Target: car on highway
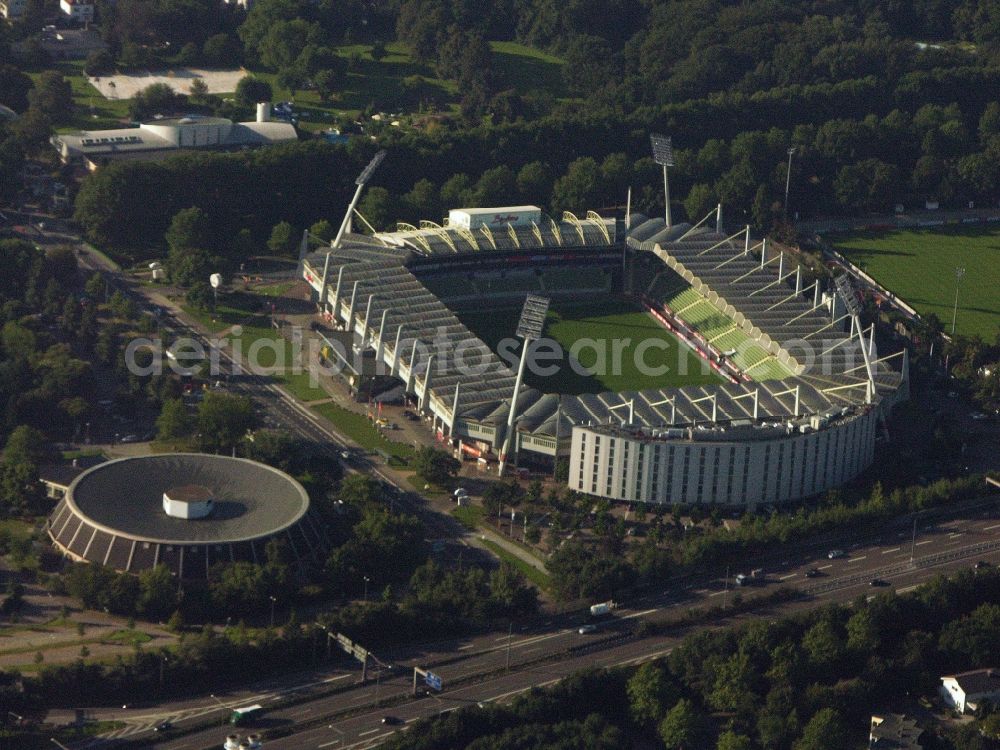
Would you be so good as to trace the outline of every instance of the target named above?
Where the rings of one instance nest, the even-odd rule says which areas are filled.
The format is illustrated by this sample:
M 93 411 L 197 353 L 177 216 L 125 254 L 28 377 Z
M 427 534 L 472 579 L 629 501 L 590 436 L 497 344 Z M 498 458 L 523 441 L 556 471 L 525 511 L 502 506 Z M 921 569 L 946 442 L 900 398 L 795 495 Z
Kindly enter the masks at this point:
M 596 624 L 586 624 L 578 628 L 578 633 L 582 635 L 591 633 L 596 632 L 597 628 Z
M 153 728 L 153 732 L 158 733 L 166 732 L 172 728 L 172 722 L 168 721 L 164 721 L 157 725 Z
M 827 557 L 832 560 L 846 557 L 846 552 L 839 549 L 835 549 L 828 552 Z
M 404 722 L 398 717 L 391 715 L 382 716 L 381 723 L 388 726 L 395 726 L 402 725 Z
M 465 497 L 469 495 L 468 491 L 464 487 L 459 487 L 453 491 L 453 497 L 457 498 L 460 497 Z
M 985 569 L 991 567 L 991 565 L 988 561 L 984 560 L 980 560 L 975 563 L 974 569 L 979 570 Z
M 815 578 L 821 576 L 821 571 L 817 568 L 812 568 L 805 573 L 806 578 Z
M 870 580 L 869 585 L 873 587 L 884 587 L 889 585 L 889 583 L 883 579 L 879 578 L 874 578 Z

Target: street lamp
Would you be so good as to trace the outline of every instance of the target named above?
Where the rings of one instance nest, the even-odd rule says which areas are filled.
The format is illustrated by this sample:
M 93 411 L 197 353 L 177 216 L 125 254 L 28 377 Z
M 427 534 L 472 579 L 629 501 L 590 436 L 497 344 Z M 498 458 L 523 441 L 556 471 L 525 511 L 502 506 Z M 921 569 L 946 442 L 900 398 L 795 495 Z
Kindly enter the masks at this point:
M 274 627 L 275 607 L 276 599 L 273 595 L 269 596 L 270 604 L 270 628 L 273 629 Z
M 784 220 L 786 224 L 788 220 L 788 207 L 790 183 L 790 174 L 792 162 L 792 156 L 797 152 L 797 147 L 789 147 L 787 151 L 788 159 L 788 164 L 786 172 L 786 181 L 784 207 Z
M 367 603 L 368 593 L 368 584 L 370 579 L 367 575 L 363 577 L 364 586 L 363 587 L 363 601 Z
M 69 750 L 69 748 L 68 748 L 60 742 L 54 738 L 50 738 L 50 741 L 63 750 Z
M 951 335 L 954 336 L 956 331 L 957 312 L 959 297 L 959 290 L 960 282 L 967 270 L 963 267 L 956 267 L 954 271 L 956 279 L 955 297 L 954 302 L 953 317 L 951 329 Z

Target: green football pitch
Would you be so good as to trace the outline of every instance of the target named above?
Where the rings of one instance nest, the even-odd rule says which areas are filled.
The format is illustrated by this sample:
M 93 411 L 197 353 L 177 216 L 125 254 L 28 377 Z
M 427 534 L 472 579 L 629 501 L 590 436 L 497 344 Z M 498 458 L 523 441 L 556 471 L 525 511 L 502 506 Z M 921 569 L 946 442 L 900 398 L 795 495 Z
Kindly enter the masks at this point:
M 956 331 L 960 334 L 979 335 L 991 342 L 1000 332 L 1000 227 L 963 225 L 907 230 L 895 230 L 829 236 L 828 240 L 855 264 L 924 315 L 936 313 L 948 333 L 951 329 L 956 285 L 956 268 L 964 268 L 966 272 L 960 281 Z
M 596 304 L 579 304 L 555 301 L 547 316 L 544 337 L 558 343 L 563 355 L 558 358 L 534 359 L 539 365 L 556 369 L 553 373 L 527 370 L 524 378 L 527 384 L 549 393 L 578 394 L 647 389 L 724 382 L 707 364 L 641 308 L 625 300 L 610 298 Z M 520 309 L 512 308 L 458 313 L 465 325 L 495 351 L 505 338 L 512 338 L 516 328 Z

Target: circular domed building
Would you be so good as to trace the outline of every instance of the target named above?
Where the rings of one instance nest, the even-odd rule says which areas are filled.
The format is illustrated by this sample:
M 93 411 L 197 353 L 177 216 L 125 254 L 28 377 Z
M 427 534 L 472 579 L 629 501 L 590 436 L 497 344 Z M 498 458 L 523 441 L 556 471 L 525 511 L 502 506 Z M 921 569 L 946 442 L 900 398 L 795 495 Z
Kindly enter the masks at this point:
M 135 573 L 163 564 L 181 578 L 205 577 L 210 567 L 219 562 L 245 561 L 264 563 L 266 544 L 272 539 L 284 539 L 296 559 L 316 559 L 327 546 L 327 537 L 321 523 L 311 510 L 307 493 L 295 479 L 276 469 L 251 460 L 204 454 L 164 454 L 113 460 L 96 466 L 78 475 L 52 513 L 46 527 L 55 546 L 72 560 L 99 563 L 122 571 Z

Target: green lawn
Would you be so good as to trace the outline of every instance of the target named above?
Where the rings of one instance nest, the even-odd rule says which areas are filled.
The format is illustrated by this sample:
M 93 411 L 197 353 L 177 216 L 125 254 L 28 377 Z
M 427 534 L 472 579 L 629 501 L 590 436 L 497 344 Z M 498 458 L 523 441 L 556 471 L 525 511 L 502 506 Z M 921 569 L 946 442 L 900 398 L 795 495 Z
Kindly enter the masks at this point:
M 967 270 L 960 283 L 956 331 L 961 334 L 977 334 L 990 341 L 997 337 L 1000 321 L 1000 226 L 956 226 L 858 233 L 847 235 L 830 235 L 829 241 L 854 263 L 923 314 L 935 313 L 950 333 L 956 285 L 955 267 L 963 267 Z
M 312 407 L 315 411 L 332 422 L 336 428 L 345 434 L 365 449 L 371 451 L 379 450 L 384 451 L 400 462 L 406 462 L 414 455 L 415 451 L 413 447 L 407 444 L 395 442 L 383 437 L 379 432 L 365 416 L 342 408 L 333 403 L 326 403 Z
M 722 382 L 702 360 L 645 312 L 631 302 L 612 298 L 597 304 L 554 303 L 548 314 L 544 335 L 558 343 L 563 351 L 562 359 L 540 361 L 536 372 L 526 371 L 525 379 L 528 384 L 546 392 L 573 394 L 634 390 Z M 461 320 L 488 345 L 495 349 L 501 340 L 512 335 L 516 328 L 519 309 L 461 313 Z M 653 343 L 640 357 L 637 347 L 646 340 Z M 569 358 L 574 346 L 578 346 L 575 370 Z M 544 367 L 558 368 L 555 373 L 545 373 Z M 640 361 L 644 361 L 649 371 L 641 372 Z M 577 372 L 586 368 L 588 373 Z
M 505 85 L 512 87 L 522 94 L 535 90 L 542 90 L 558 99 L 567 96 L 563 79 L 563 68 L 565 63 L 561 58 L 515 42 L 503 42 L 489 42 L 493 53 L 494 70 Z
M 550 577 L 546 574 L 509 552 L 505 548 L 485 538 L 482 543 L 500 559 L 509 562 L 523 574 L 526 579 L 541 589 L 548 589 L 550 582 Z

